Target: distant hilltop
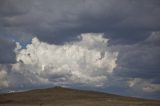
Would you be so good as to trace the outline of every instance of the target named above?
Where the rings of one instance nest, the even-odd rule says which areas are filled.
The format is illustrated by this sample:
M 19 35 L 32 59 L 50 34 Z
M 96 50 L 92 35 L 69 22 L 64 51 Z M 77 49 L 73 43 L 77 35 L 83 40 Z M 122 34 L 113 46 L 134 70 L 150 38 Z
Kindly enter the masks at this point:
M 79 106 L 160 106 L 160 101 L 158 100 L 152 100 L 142 99 L 130 97 L 121 96 L 107 93 L 93 91 L 77 90 L 79 89 L 64 88 L 59 86 L 55 86 L 57 87 L 44 89 L 39 89 L 22 92 L 15 92 L 3 94 L 0 94 L 0 106 L 14 106 L 15 103 L 16 105 L 17 106 L 21 106 L 29 104 L 35 105 L 39 106 L 43 104 L 44 106 L 47 105 L 65 106 L 74 106 L 72 105 Z

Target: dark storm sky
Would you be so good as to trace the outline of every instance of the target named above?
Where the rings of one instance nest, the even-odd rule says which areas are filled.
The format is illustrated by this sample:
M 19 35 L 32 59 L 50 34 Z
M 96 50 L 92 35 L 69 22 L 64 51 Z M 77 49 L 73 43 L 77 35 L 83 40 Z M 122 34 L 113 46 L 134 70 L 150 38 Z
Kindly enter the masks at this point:
M 109 40 L 108 44 L 111 49 L 118 52 L 118 56 L 116 62 L 117 65 L 114 69 L 112 75 L 109 75 L 107 80 L 103 86 L 99 87 L 90 86 L 85 85 L 85 87 L 74 84 L 70 84 L 69 86 L 81 88 L 103 90 L 117 94 L 128 95 L 132 96 L 153 98 L 160 99 L 160 0 L 0 0 L 0 75 L 0 92 L 4 92 L 8 90 L 19 90 L 49 86 L 43 82 L 38 82 L 40 83 L 36 85 L 28 82 L 27 78 L 23 79 L 24 75 L 15 73 L 12 70 L 12 65 L 17 63 L 15 50 L 17 41 L 22 45 L 22 48 L 26 48 L 25 46 L 31 42 L 32 38 L 37 37 L 41 42 L 45 42 L 49 45 L 63 45 L 67 42 L 75 42 L 78 40 L 78 36 L 83 33 L 103 33 L 103 37 Z M 17 84 L 6 83 L 13 79 L 16 77 L 24 81 L 15 80 Z M 55 80 L 59 75 L 52 76 Z

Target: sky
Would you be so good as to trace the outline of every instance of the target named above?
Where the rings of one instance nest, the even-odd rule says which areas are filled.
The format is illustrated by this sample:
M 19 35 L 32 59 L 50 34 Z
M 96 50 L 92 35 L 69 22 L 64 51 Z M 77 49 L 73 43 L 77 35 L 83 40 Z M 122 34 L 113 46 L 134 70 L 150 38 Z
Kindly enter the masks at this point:
M 160 99 L 160 21 L 160 0 L 0 0 L 0 93 L 14 91 L 20 91 L 32 89 L 60 86 L 83 89 L 102 91 L 121 95 L 154 99 Z

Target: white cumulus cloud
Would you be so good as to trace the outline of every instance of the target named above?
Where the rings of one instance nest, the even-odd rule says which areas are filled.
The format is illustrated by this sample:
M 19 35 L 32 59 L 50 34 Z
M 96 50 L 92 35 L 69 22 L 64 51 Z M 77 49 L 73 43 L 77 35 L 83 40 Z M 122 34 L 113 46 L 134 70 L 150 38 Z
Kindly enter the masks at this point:
M 9 82 L 13 83 L 21 85 L 38 84 L 46 84 L 61 85 L 59 86 L 65 85 L 80 84 L 88 86 L 102 86 L 106 82 L 108 77 L 113 71 L 116 66 L 116 63 L 118 52 L 113 52 L 109 46 L 108 48 L 108 39 L 104 38 L 102 34 L 88 33 L 84 34 L 81 34 L 78 41 L 75 41 L 69 42 L 63 45 L 60 45 L 50 44 L 40 41 L 36 37 L 32 39 L 32 42 L 25 47 L 27 48 L 21 48 L 21 44 L 17 43 L 17 48 L 15 48 L 16 57 L 17 63 L 12 65 L 11 73 L 17 73 L 13 76 L 20 75 L 17 77 L 11 77 L 9 78 L 13 80 Z
M 7 77 L 7 72 L 3 66 L 1 64 L 0 67 L 0 88 L 7 87 L 9 86 L 9 83 Z
M 154 84 L 150 81 L 139 78 L 132 78 L 134 79 L 130 79 L 128 82 L 129 87 L 133 88 L 134 89 L 141 89 L 142 91 L 149 92 L 160 92 L 160 84 Z

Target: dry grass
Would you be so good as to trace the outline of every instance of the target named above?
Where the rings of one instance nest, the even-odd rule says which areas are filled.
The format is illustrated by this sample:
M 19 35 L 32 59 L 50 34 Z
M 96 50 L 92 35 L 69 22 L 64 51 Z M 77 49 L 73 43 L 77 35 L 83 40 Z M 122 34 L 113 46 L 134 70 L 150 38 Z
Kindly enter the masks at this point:
M 121 96 L 104 93 L 95 92 L 89 91 L 84 91 L 71 89 L 65 88 L 57 87 L 55 88 L 46 89 L 42 90 L 34 90 L 26 92 L 17 93 L 3 94 L 0 95 L 0 106 L 160 106 L 160 101 L 153 100 L 149 100 L 134 98 Z

